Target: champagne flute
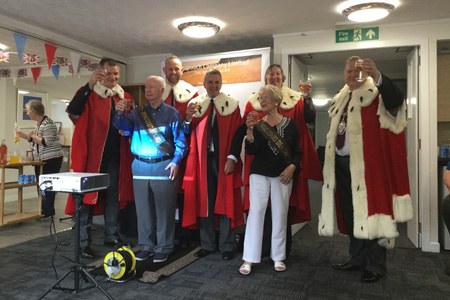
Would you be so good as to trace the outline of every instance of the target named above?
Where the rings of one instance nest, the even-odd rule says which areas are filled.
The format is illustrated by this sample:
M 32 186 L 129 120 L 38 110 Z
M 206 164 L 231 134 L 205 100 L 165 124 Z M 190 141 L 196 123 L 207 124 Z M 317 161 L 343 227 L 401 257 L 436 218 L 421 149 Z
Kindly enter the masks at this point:
M 131 111 L 129 110 L 135 109 L 135 104 L 133 100 L 131 99 L 123 99 L 126 101 L 126 105 L 125 110 L 127 111 Z
M 306 87 L 308 82 L 303 80 L 300 80 L 299 84 L 299 88 L 303 91 L 304 91 Z
M 106 77 L 107 71 L 101 64 L 97 64 L 97 65 L 96 69 L 99 70 L 101 70 L 103 72 L 104 76 L 105 77 Z M 104 80 L 102 80 L 98 81 L 102 84 L 104 84 Z
M 355 69 L 359 71 L 359 77 L 355 80 L 362 83 L 365 79 L 362 74 L 362 66 L 364 61 L 362 60 L 364 59 L 357 59 L 355 63 Z
M 196 111 L 193 115 L 193 117 L 196 117 L 196 115 L 199 110 L 200 108 L 201 110 L 201 105 L 197 104 L 196 103 L 195 108 Z
M 256 125 L 259 121 L 259 119 L 258 112 L 254 111 L 250 111 L 247 117 L 247 124 L 248 126 L 252 126 Z M 252 120 L 249 120 L 250 119 Z

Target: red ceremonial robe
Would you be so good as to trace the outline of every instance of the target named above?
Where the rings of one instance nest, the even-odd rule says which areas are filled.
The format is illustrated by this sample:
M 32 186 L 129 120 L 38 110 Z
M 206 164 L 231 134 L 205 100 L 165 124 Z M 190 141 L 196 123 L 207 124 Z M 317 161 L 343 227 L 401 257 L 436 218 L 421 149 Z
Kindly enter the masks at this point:
M 95 173 L 99 173 L 104 148 L 110 124 L 111 110 L 111 95 L 116 103 L 121 99 L 132 99 L 131 95 L 123 91 L 123 90 L 118 84 L 113 91 L 97 83 L 90 95 L 83 112 L 75 121 L 75 128 L 72 140 L 71 163 L 71 168 L 74 172 Z M 120 209 L 124 208 L 128 203 L 134 201 L 134 197 L 131 168 L 132 158 L 128 137 L 122 136 L 120 146 L 120 162 L 119 195 Z M 95 192 L 84 195 L 83 202 L 88 205 L 94 205 L 94 215 L 99 215 L 103 214 L 103 193 Z M 74 215 L 75 209 L 75 202 L 70 193 L 68 199 L 65 211 L 66 214 Z M 104 98 L 98 94 L 106 95 Z
M 350 169 L 352 181 L 352 190 L 354 214 L 354 236 L 359 239 L 393 239 L 399 235 L 396 226 L 396 222 L 406 222 L 412 218 L 413 212 L 409 190 L 409 184 L 404 129 L 407 125 L 406 116 L 406 103 L 399 110 L 396 117 L 387 112 L 377 88 L 370 76 L 363 85 L 352 92 L 352 97 L 348 108 L 347 127 L 350 146 Z M 339 230 L 345 234 L 344 226 L 342 226 L 338 199 L 336 190 L 335 171 L 335 150 L 337 131 L 341 116 L 345 106 L 349 99 L 349 89 L 347 85 L 334 97 L 329 113 L 331 120 L 325 152 L 324 177 L 324 183 L 322 189 L 322 209 L 319 218 L 319 234 L 323 236 L 332 236 L 336 231 L 336 224 L 339 224 Z M 393 247 L 393 243 L 382 241 L 384 247 Z
M 193 99 L 198 96 L 198 90 L 197 88 L 182 80 L 179 81 L 177 85 L 173 86 L 169 85 L 166 78 L 166 88 L 163 94 L 162 98 L 167 105 L 172 105 L 172 99 L 174 106 L 181 115 L 181 120 L 184 121 L 186 117 L 186 111 L 189 101 Z M 183 194 L 184 192 L 182 188 L 183 180 L 182 180 L 184 176 L 186 167 L 186 159 L 184 159 L 180 162 L 179 171 L 179 182 L 178 193 Z M 187 140 L 187 144 L 189 144 L 188 136 L 186 136 Z
M 302 160 L 300 164 L 302 171 L 296 176 L 290 198 L 290 220 L 291 224 L 300 223 L 311 220 L 308 179 L 322 181 L 322 169 L 310 132 L 304 119 L 304 104 L 301 98 L 302 94 L 287 87 L 283 86 L 281 90 L 282 91 L 283 99 L 278 111 L 284 116 L 294 119 L 296 123 L 300 137 L 299 141 L 302 152 Z M 246 154 L 245 158 L 244 181 L 245 188 L 244 201 L 244 209 L 249 210 L 249 175 L 252 156 Z M 243 119 L 246 120 L 247 116 L 250 111 L 257 111 L 260 119 L 266 115 L 261 111 L 260 104 L 258 100 L 259 96 L 256 92 L 249 97 L 244 114 Z
M 177 109 L 181 116 L 181 120 L 185 120 L 186 115 L 186 111 L 189 101 L 197 97 L 198 95 L 198 90 L 197 88 L 182 80 L 179 81 L 177 85 L 173 86 L 169 85 L 166 79 L 166 88 L 161 99 L 165 99 L 164 102 L 169 105 L 172 105 L 172 96 L 174 99 L 174 107 Z
M 242 164 L 240 160 L 236 163 L 234 173 L 226 175 L 224 171 L 225 164 L 235 132 L 242 124 L 242 119 L 240 113 L 238 100 L 222 93 L 214 100 L 219 133 L 219 171 L 218 186 L 214 211 L 215 215 L 225 215 L 231 219 L 231 227 L 234 228 L 244 224 L 241 192 L 242 182 Z M 205 127 L 207 119 L 209 113 L 210 101 L 206 94 L 204 94 L 192 100 L 192 102 L 201 105 L 202 109 L 197 112 L 191 123 L 192 129 L 189 154 L 187 158 L 187 165 L 183 183 L 185 198 L 183 220 L 183 227 L 194 229 L 198 228 L 198 218 L 207 216 L 208 207 L 207 184 L 207 156 L 206 133 Z

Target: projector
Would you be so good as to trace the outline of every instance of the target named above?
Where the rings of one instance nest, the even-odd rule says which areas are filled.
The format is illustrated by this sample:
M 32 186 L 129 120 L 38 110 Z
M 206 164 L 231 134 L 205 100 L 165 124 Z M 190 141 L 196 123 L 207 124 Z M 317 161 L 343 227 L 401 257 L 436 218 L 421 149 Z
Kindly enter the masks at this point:
M 109 185 L 109 174 L 99 173 L 85 173 L 68 172 L 64 173 L 59 173 L 40 175 L 39 178 L 39 188 L 43 191 L 63 192 L 72 193 L 88 193 L 106 189 Z

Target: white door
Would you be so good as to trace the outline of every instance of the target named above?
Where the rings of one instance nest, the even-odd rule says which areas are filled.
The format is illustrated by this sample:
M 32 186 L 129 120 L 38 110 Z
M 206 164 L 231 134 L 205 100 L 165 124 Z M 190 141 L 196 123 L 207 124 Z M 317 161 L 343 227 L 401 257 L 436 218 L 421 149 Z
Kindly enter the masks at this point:
M 419 99 L 418 100 L 419 72 L 419 48 L 415 47 L 408 56 L 407 61 L 407 114 L 407 119 L 408 123 L 406 131 L 407 155 L 410 187 L 413 209 L 413 219 L 407 223 L 407 235 L 408 237 L 416 247 L 421 247 L 421 242 L 419 226 L 419 212 L 418 189 L 419 185 L 418 168 L 418 159 L 420 149 L 418 131 L 419 117 L 417 108 Z

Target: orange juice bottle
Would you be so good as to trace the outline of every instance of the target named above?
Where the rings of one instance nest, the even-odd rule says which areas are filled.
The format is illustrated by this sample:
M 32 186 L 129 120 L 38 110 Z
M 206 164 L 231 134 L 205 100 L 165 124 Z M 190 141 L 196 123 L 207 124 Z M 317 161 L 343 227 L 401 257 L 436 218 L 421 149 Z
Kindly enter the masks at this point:
M 6 165 L 7 163 L 7 148 L 5 139 L 3 139 L 0 148 L 0 165 Z

